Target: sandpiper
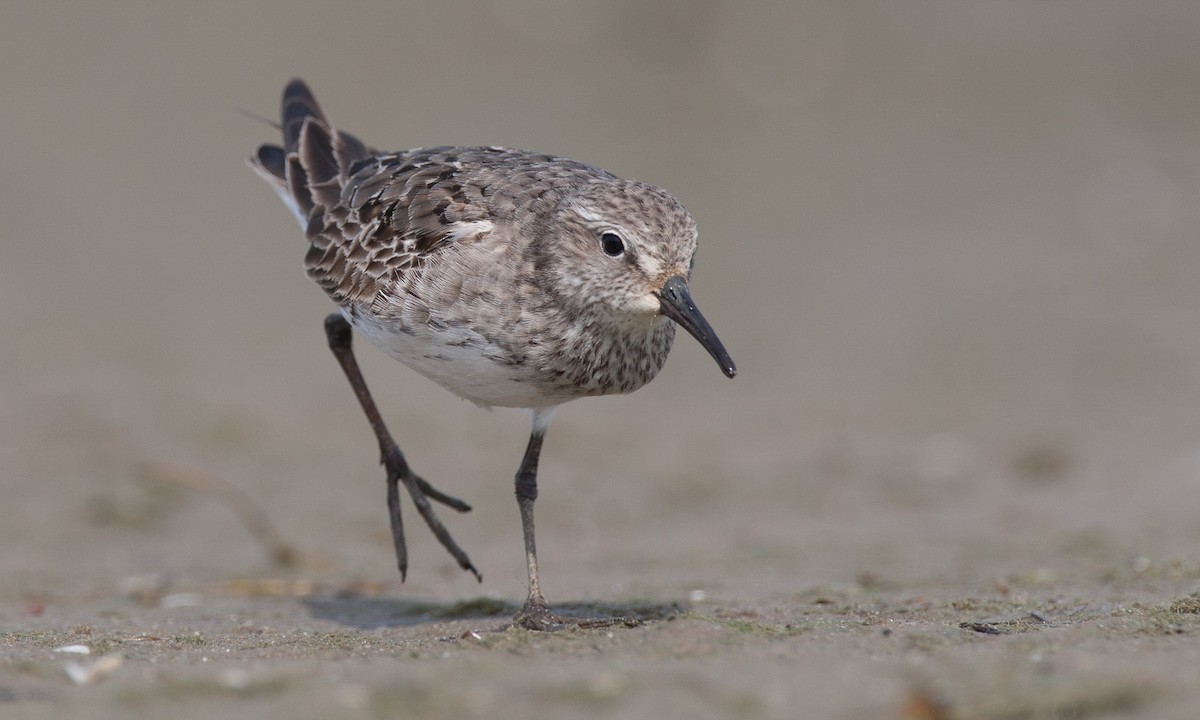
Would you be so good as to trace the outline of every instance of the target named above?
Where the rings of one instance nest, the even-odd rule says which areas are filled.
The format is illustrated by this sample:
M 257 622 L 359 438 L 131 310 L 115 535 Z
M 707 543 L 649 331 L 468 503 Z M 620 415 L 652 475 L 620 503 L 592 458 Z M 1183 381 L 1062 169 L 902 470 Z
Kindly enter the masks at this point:
M 463 569 L 482 576 L 435 515 L 430 499 L 462 512 L 471 509 L 464 501 L 440 492 L 411 470 L 377 409 L 352 352 L 351 328 L 399 361 L 476 405 L 527 408 L 532 414 L 532 430 L 515 482 L 527 559 L 528 597 L 513 623 L 532 629 L 553 629 L 568 621 L 551 614 L 538 581 L 533 518 L 538 460 L 556 406 L 575 398 L 632 392 L 651 380 L 665 363 L 678 324 L 697 339 L 729 378 L 736 373 L 734 362 L 692 300 L 688 285 L 698 238 L 690 213 L 668 192 L 570 159 L 498 147 L 438 147 L 381 153 L 331 125 L 304 82 L 296 78 L 285 86 L 281 104 L 283 145 L 260 145 L 249 164 L 273 187 L 298 220 L 308 242 L 305 271 L 340 308 L 324 320 L 328 343 L 351 385 L 377 439 L 387 473 L 387 501 L 400 574 L 406 577 L 407 557 L 397 484 L 403 484 L 426 524 Z

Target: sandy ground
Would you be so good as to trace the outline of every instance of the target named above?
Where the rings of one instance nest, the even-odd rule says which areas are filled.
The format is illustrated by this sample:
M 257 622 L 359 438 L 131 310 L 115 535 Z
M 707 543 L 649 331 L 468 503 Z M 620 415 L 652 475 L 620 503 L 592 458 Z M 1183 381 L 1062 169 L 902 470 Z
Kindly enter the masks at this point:
M 1200 209 L 1200 5 L 1084 1 L 1024 3 L 437 3 L 240 4 L 32 3 L 5 8 L 0 26 L 0 498 L 0 717 L 670 717 L 982 719 L 1200 717 Z M 565 154 L 671 188 L 697 216 L 703 236 L 694 294 L 740 366 L 729 382 L 690 338 L 679 342 L 663 375 L 640 393 L 563 407 L 546 443 L 537 518 L 546 594 L 576 612 L 637 615 L 643 625 L 534 634 L 502 627 L 525 591 L 520 532 L 511 483 L 528 428 L 521 412 L 477 410 L 371 350 L 361 352 L 365 372 L 414 467 L 476 510 L 444 518 L 485 576 L 481 585 L 459 571 L 408 511 L 412 560 L 406 584 L 395 574 L 372 439 L 321 335 L 327 300 L 301 273 L 302 242 L 286 212 L 242 160 L 273 131 L 238 110 L 273 116 L 282 83 L 304 75 L 337 122 L 377 145 L 500 144 Z

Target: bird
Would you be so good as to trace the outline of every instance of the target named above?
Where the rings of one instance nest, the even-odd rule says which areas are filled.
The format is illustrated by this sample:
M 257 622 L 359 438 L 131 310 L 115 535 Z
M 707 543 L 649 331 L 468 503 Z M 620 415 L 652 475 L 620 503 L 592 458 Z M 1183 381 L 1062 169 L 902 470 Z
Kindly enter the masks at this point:
M 299 223 L 308 244 L 304 270 L 338 307 L 323 323 L 328 344 L 350 384 L 378 443 L 387 482 L 387 507 L 401 581 L 408 577 L 407 547 L 400 510 L 400 484 L 431 531 L 461 567 L 482 582 L 482 575 L 435 514 L 431 500 L 463 513 L 470 505 L 437 489 L 412 470 L 385 423 L 360 370 L 351 344 L 354 331 L 397 361 L 480 407 L 526 408 L 532 417 L 529 439 L 515 478 L 528 578 L 527 598 L 512 624 L 533 630 L 555 630 L 571 621 L 552 612 L 539 582 L 533 514 L 542 444 L 558 405 L 580 398 L 633 392 L 654 378 L 665 363 L 678 325 L 693 336 L 730 379 L 736 375 L 735 363 L 692 298 L 689 286 L 697 244 L 697 226 L 691 214 L 666 190 L 563 157 L 496 146 L 419 148 L 395 152 L 380 151 L 332 125 L 303 79 L 288 81 L 281 99 L 281 144 L 261 144 L 248 161 L 252 169 L 270 184 Z

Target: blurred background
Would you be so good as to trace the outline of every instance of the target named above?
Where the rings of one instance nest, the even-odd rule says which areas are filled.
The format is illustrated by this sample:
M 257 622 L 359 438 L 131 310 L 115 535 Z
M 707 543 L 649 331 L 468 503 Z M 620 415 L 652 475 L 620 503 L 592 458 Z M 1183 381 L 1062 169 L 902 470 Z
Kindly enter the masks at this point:
M 1084 579 L 1142 563 L 1195 557 L 1200 535 L 1200 105 L 1200 5 L 1190 2 L 523 2 L 8 3 L 0 23 L 0 494 L 0 592 L 9 597 L 103 586 L 143 572 L 206 579 L 276 571 L 229 507 L 196 487 L 232 486 L 246 493 L 300 555 L 302 575 L 396 581 L 373 438 L 322 336 L 329 302 L 301 271 L 304 244 L 292 218 L 243 160 L 277 132 L 242 111 L 274 119 L 285 80 L 304 76 L 335 123 L 380 148 L 493 143 L 565 155 L 668 188 L 695 214 L 702 232 L 694 295 L 738 363 L 740 376 L 729 382 L 690 338 L 681 338 L 660 378 L 633 396 L 576 402 L 560 411 L 543 456 L 539 524 L 544 580 L 550 598 L 677 597 L 698 586 L 722 597 L 771 597 L 869 575 L 897 581 L 978 583 L 1035 569 Z M 436 485 L 476 505 L 469 517 L 442 516 L 486 576 L 482 588 L 457 569 L 408 510 L 412 563 L 405 595 L 521 598 L 525 577 L 511 481 L 528 432 L 522 412 L 477 410 L 371 349 L 360 351 L 367 378 L 411 464 Z

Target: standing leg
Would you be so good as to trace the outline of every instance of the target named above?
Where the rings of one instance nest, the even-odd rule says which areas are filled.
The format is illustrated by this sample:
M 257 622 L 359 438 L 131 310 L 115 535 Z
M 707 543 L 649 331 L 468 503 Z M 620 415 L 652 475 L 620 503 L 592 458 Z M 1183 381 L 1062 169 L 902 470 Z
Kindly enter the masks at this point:
M 514 619 L 515 625 L 534 630 L 550 630 L 561 624 L 550 612 L 540 587 L 538 576 L 534 531 L 533 508 L 537 495 L 537 470 L 543 439 L 554 412 L 554 407 L 547 409 L 533 409 L 532 430 L 525 454 L 515 479 L 515 488 L 521 516 L 528 573 L 528 595 L 525 604 Z
M 470 511 L 470 506 L 458 499 L 438 491 L 410 470 L 403 455 L 387 429 L 368 389 L 352 350 L 352 332 L 349 324 L 341 314 L 335 313 L 326 317 L 325 328 L 329 345 L 349 381 L 379 443 L 381 459 L 387 470 L 387 502 L 398 566 L 403 580 L 407 571 L 407 554 L 399 503 L 398 483 L 403 483 L 422 517 L 440 542 L 455 559 L 462 569 L 471 571 L 481 582 L 481 575 L 434 514 L 429 497 L 461 512 Z

